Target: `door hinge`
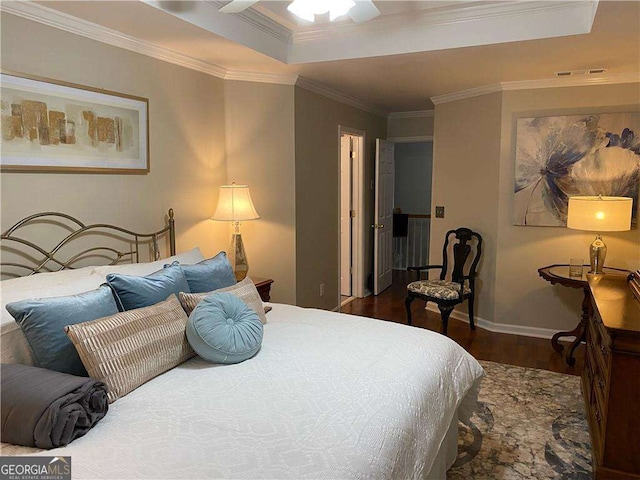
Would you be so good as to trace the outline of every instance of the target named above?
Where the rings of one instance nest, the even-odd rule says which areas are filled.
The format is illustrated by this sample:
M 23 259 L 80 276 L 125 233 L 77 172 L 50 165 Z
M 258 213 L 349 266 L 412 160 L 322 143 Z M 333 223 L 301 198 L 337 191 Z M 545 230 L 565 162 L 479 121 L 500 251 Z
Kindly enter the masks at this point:
M 350 210 L 350 216 L 351 218 L 355 218 L 356 217 L 356 213 L 355 210 Z

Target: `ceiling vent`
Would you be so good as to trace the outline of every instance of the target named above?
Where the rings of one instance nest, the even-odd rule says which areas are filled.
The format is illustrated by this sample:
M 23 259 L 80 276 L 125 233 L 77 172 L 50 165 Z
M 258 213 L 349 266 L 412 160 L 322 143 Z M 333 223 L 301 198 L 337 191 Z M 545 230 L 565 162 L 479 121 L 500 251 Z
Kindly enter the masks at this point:
M 563 71 L 559 71 L 554 74 L 558 77 L 581 76 L 588 75 L 598 75 L 603 74 L 607 72 L 607 70 L 603 68 L 595 68 L 591 69 L 585 70 Z

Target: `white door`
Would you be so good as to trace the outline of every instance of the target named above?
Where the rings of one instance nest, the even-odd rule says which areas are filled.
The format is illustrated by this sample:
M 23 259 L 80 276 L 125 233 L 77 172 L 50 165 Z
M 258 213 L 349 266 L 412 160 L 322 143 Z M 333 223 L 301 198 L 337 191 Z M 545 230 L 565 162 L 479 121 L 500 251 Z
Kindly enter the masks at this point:
M 341 295 L 348 296 L 352 296 L 352 281 L 351 270 L 352 266 L 351 257 L 351 209 L 351 155 L 351 137 L 344 134 L 341 138 L 340 188 L 340 289 Z
M 391 285 L 392 281 L 392 231 L 394 196 L 395 169 L 394 164 L 394 144 L 383 139 L 376 139 L 375 191 L 374 234 L 374 295 L 378 294 Z

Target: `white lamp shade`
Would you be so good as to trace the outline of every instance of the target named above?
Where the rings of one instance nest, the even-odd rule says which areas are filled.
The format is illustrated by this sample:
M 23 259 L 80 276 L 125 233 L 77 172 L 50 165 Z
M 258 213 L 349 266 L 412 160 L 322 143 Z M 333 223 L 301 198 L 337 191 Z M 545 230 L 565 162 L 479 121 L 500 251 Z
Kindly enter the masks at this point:
M 573 229 L 602 232 L 615 231 L 626 231 L 631 229 L 632 206 L 633 202 L 632 198 L 624 197 L 588 196 L 575 196 L 569 198 L 568 208 L 567 227 Z
M 251 220 L 260 218 L 254 207 L 250 194 L 248 185 L 239 185 L 233 184 L 220 186 L 219 191 L 219 198 L 217 208 L 212 218 L 214 220 L 239 222 L 240 221 Z

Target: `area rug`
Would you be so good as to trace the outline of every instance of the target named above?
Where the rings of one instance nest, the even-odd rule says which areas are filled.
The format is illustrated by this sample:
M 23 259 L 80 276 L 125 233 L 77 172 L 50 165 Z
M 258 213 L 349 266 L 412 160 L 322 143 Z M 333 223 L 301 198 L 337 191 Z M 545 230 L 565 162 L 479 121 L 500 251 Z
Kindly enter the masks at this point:
M 491 480 L 496 479 L 567 479 L 586 480 L 591 478 L 591 454 L 588 429 L 580 387 L 579 377 L 535 369 L 518 367 L 482 361 L 486 374 L 479 393 L 479 406 L 472 418 L 470 427 L 460 424 L 459 447 L 458 457 L 453 467 L 448 471 L 447 478 L 456 480 L 463 479 Z

